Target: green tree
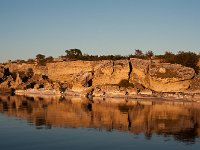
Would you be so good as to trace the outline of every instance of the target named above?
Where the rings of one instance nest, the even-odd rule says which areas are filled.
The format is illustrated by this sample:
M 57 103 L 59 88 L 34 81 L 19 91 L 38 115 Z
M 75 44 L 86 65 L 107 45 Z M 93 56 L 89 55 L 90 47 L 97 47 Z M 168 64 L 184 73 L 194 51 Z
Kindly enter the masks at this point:
M 43 66 L 47 65 L 46 64 L 46 62 L 45 55 L 39 54 L 35 56 L 37 57 L 36 58 L 38 65 Z
M 143 50 L 135 49 L 135 54 L 134 52 L 135 56 L 143 56 L 144 55 L 142 51 Z
M 26 74 L 28 78 L 31 78 L 34 74 L 33 69 L 32 68 L 28 68 L 27 73 Z
M 45 55 L 39 54 L 37 54 L 36 57 L 37 60 L 45 59 Z
M 35 61 L 34 59 L 28 59 L 27 62 L 28 63 L 32 64 L 36 62 Z
M 190 52 L 187 52 L 179 51 L 177 55 L 176 56 L 176 63 L 180 64 L 184 66 L 193 68 L 197 73 L 199 69 L 197 65 L 197 64 L 199 60 L 199 58 L 197 54 L 189 51 Z
M 169 51 L 166 51 L 163 57 L 165 62 L 171 63 L 175 63 L 175 59 L 177 58 L 175 58 L 176 56 L 176 55 Z
M 54 58 L 51 56 L 50 56 L 46 58 L 46 62 L 48 63 L 53 62 Z
M 81 58 L 83 56 L 81 50 L 77 49 L 70 49 L 65 51 L 66 53 L 66 55 L 68 58 L 75 59 Z
M 184 66 L 193 68 L 197 74 L 199 70 L 199 66 L 198 68 L 197 64 L 199 60 L 199 56 L 195 53 L 188 51 L 190 52 L 179 51 L 177 55 L 176 53 L 176 55 L 170 52 L 165 52 L 164 57 L 164 61 L 170 63 L 176 64 L 180 64 Z
M 153 55 L 154 57 L 154 55 L 153 51 L 149 50 L 150 51 L 147 51 L 145 55 L 147 56 L 145 57 L 151 58 Z

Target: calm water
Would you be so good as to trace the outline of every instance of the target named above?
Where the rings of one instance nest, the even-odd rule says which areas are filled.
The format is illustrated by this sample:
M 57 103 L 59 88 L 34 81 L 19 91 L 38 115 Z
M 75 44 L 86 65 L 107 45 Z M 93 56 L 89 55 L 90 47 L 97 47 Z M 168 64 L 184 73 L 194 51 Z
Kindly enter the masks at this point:
M 95 150 L 106 149 L 161 149 L 165 150 L 182 149 L 200 149 L 200 104 L 196 103 L 190 103 L 170 102 L 164 103 L 160 101 L 132 101 L 127 103 L 123 100 L 116 99 L 103 101 L 95 100 L 93 102 L 77 98 L 31 98 L 19 96 L 0 96 L 0 150 L 25 150 L 46 149 L 50 150 L 55 149 L 68 149 L 72 150 L 89 149 Z

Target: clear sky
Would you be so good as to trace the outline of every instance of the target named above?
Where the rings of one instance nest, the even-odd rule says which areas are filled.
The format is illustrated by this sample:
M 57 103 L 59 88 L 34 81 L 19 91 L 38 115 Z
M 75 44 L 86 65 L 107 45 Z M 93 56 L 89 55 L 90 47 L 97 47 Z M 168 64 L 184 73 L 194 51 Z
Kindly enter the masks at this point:
M 76 48 L 81 49 L 83 53 L 103 55 L 112 54 L 118 54 L 127 55 L 133 53 L 135 49 L 140 49 L 145 51 L 150 50 L 157 54 L 161 54 L 168 50 L 174 53 L 181 50 L 186 51 L 191 51 L 199 53 L 200 49 L 200 0 L 0 0 L 0 62 L 9 60 L 34 58 L 39 53 L 49 56 L 56 56 L 65 55 L 65 49 Z

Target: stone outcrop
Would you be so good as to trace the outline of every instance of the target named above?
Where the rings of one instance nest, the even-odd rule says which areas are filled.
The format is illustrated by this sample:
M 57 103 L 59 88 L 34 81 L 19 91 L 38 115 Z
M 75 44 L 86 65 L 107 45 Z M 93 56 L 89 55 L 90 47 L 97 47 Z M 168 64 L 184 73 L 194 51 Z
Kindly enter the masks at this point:
M 1 66 L 0 73 L 0 88 L 5 88 L 24 89 L 31 88 L 38 89 L 42 88 L 49 89 L 56 89 L 58 92 L 61 88 L 65 94 L 71 92 L 79 93 L 79 95 L 85 95 L 92 94 L 90 90 L 86 89 L 92 89 L 93 95 L 96 96 L 121 96 L 142 94 L 147 95 L 151 95 L 154 93 L 151 91 L 160 92 L 185 92 L 189 87 L 192 88 L 196 80 L 195 73 L 193 69 L 176 64 L 162 63 L 149 60 L 145 60 L 133 58 L 129 60 L 118 60 L 114 61 L 110 60 L 96 61 L 68 61 L 47 63 L 47 66 L 38 66 L 35 64 L 24 64 L 10 63 L 4 66 Z M 28 77 L 28 69 L 33 71 L 32 75 Z M 17 75 L 15 80 L 13 78 L 14 72 Z M 12 80 L 10 79 L 8 82 L 8 76 L 11 76 Z M 86 94 L 86 90 L 90 92 Z M 66 89 L 69 92 L 65 92 Z
M 199 75 L 195 76 L 191 82 L 190 87 L 186 92 L 189 93 L 200 93 L 200 74 L 197 74 Z
M 51 80 L 55 81 L 68 82 L 73 82 L 79 80 L 85 79 L 89 80 L 89 77 L 91 80 L 91 75 L 93 79 L 92 83 L 93 85 L 112 84 L 117 84 L 123 79 L 128 79 L 128 75 L 130 70 L 129 68 L 129 64 L 128 60 L 120 60 L 118 61 L 75 61 L 63 62 L 51 63 L 47 64 L 48 72 L 48 76 Z
M 138 82 L 147 88 L 159 92 L 182 92 L 189 88 L 191 81 L 195 74 L 195 71 L 191 68 L 185 67 L 177 64 L 161 63 L 154 63 L 149 60 L 131 59 L 132 69 L 130 80 L 132 82 Z
M 96 86 L 96 88 L 94 90 L 93 95 L 97 97 L 99 96 L 114 97 L 124 97 L 126 94 L 126 89 L 121 88 L 117 85 L 102 85 L 100 86 Z
M 129 76 L 130 69 L 129 65 L 129 61 L 127 60 L 118 60 L 116 61 L 106 61 L 103 63 L 95 67 L 94 73 L 93 84 L 94 85 L 96 86 L 97 85 L 114 84 L 118 84 L 121 80 L 125 79 L 128 80 Z
M 93 76 L 92 72 L 88 71 L 86 72 L 80 72 L 78 75 L 74 76 L 73 80 L 71 82 L 72 86 L 72 90 L 75 91 L 82 91 L 86 88 L 92 86 L 92 80 Z
M 8 68 L 9 68 L 10 72 L 27 72 L 30 67 L 33 71 L 34 73 L 35 74 L 47 75 L 48 71 L 47 73 L 47 67 L 45 66 L 39 66 L 36 64 L 20 63 L 22 64 L 16 63 L 9 63 L 7 64 L 3 67 Z
M 53 81 L 67 82 L 70 86 L 71 83 L 71 87 L 72 91 L 78 92 L 82 92 L 86 88 L 92 86 L 94 87 L 99 85 L 114 84 L 118 84 L 121 80 L 126 79 L 128 80 L 129 76 L 130 69 L 129 68 L 129 61 L 127 60 L 111 61 L 104 60 L 106 61 L 75 61 L 63 62 L 51 63 L 47 64 L 48 72 L 48 77 Z
M 55 81 L 66 82 L 72 82 L 74 78 L 75 78 L 81 74 L 79 73 L 87 72 L 91 72 L 93 69 L 95 65 L 96 65 L 101 62 L 89 61 L 70 61 L 66 62 L 62 62 L 50 63 L 47 64 L 48 76 L 51 80 Z

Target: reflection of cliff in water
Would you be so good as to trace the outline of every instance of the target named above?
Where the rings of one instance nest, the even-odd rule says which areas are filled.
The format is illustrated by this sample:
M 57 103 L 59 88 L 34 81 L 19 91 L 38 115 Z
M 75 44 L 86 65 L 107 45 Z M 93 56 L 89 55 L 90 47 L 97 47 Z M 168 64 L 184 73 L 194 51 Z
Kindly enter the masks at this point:
M 77 98 L 69 99 L 50 98 L 46 99 L 42 98 L 30 98 L 15 96 L 0 96 L 0 113 L 10 116 L 18 117 L 24 119 L 33 124 L 38 128 L 65 127 L 76 128 L 80 127 L 87 128 L 91 128 L 102 129 L 110 131 L 114 130 L 127 131 L 135 134 L 139 134 L 144 133 L 147 138 L 151 138 L 152 134 L 161 134 L 166 136 L 173 135 L 176 140 L 186 141 L 190 142 L 194 142 L 195 138 L 200 136 L 200 117 L 198 117 L 200 113 L 200 104 L 194 103 L 187 103 L 187 105 L 174 105 L 158 102 L 153 103 L 149 102 L 147 104 L 139 103 L 135 101 L 131 103 L 112 103 L 104 101 L 95 101 L 92 103 L 85 100 L 81 100 Z

